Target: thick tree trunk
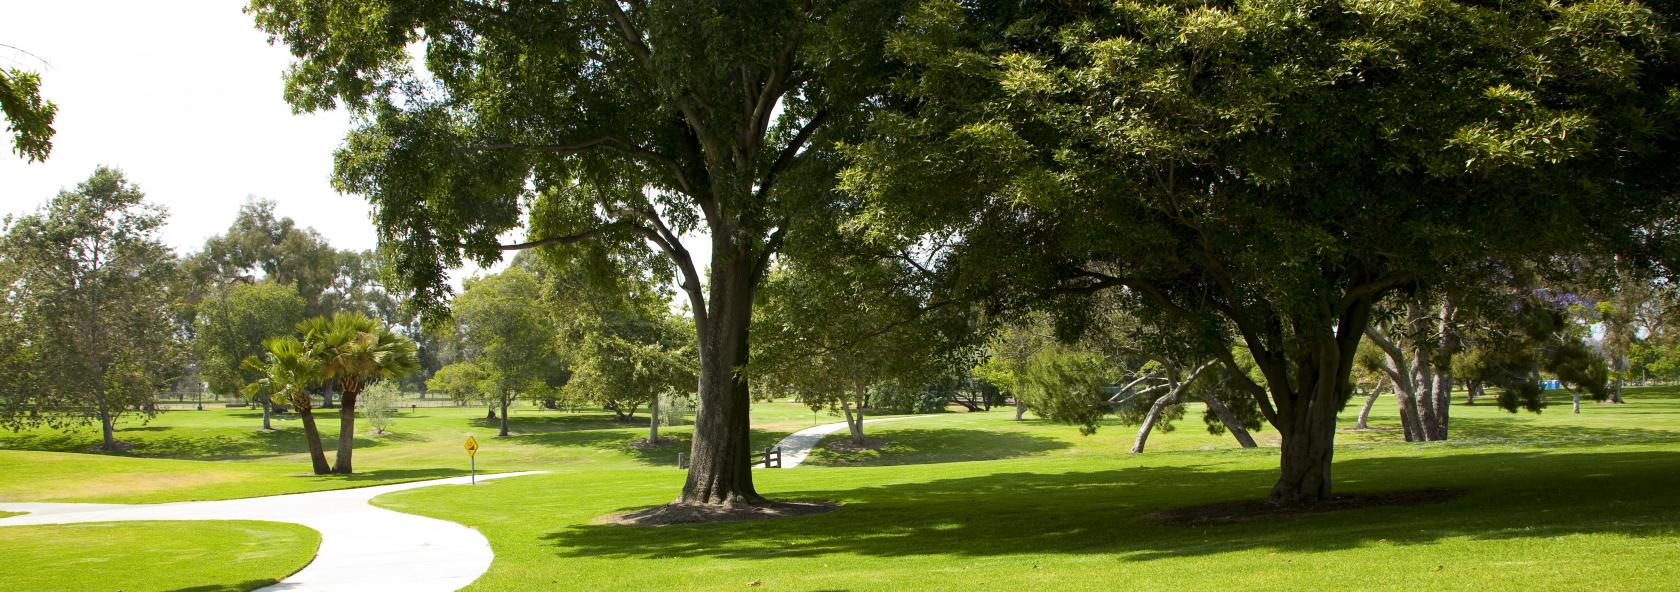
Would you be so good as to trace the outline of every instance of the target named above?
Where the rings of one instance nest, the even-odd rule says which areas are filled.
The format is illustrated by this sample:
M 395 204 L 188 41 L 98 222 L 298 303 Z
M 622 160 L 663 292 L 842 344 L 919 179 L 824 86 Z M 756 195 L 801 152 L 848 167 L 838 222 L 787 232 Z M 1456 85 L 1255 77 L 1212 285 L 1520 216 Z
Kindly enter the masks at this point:
M 271 422 L 271 417 L 273 406 L 272 401 L 266 400 L 262 402 L 262 431 L 272 431 Z
M 749 359 L 749 333 L 753 294 L 757 279 L 756 263 L 741 253 L 728 237 L 714 236 L 709 302 L 704 317 L 695 315 L 700 361 L 699 374 L 699 407 L 696 414 L 689 471 L 680 497 L 679 503 L 732 506 L 757 505 L 765 501 L 756 491 L 752 480 L 750 430 L 750 395 L 747 381 L 736 370 L 747 366 Z
M 488 405 L 487 408 L 487 414 L 485 419 L 492 420 L 499 419 L 495 409 L 494 405 Z
M 1242 448 L 1256 448 L 1257 444 L 1248 431 L 1230 410 L 1211 393 L 1205 393 L 1203 396 L 1205 404 L 1219 417 L 1226 430 L 1232 434 Z
M 1287 359 L 1271 351 L 1265 359 L 1257 358 L 1272 390 L 1276 408 L 1274 425 L 1281 435 L 1281 474 L 1271 493 L 1271 501 L 1281 504 L 1317 503 L 1331 497 L 1331 472 L 1337 416 L 1352 393 L 1349 378 L 1352 372 L 1355 350 L 1370 321 L 1371 301 L 1366 298 L 1354 299 L 1336 322 L 1335 332 L 1313 336 L 1310 351 Z M 1289 389 L 1291 375 L 1296 389 Z M 1302 324 L 1296 324 L 1295 331 L 1302 331 Z M 1292 365 L 1294 373 L 1286 372 Z
M 1177 402 L 1179 392 L 1176 386 L 1166 394 L 1156 399 L 1147 413 L 1137 435 L 1133 446 L 1129 451 L 1137 455 L 1143 452 L 1149 435 L 1158 421 L 1163 410 L 1167 406 Z
M 356 405 L 357 393 L 346 392 L 342 394 L 340 404 L 340 427 L 338 447 L 336 451 L 336 458 L 332 471 L 338 474 L 349 474 L 353 472 L 352 460 L 353 444 L 355 433 Z
M 333 401 L 334 387 L 329 382 L 325 387 L 322 393 L 323 403 L 321 408 L 326 409 L 330 409 L 335 407 Z
M 1482 381 L 1478 380 L 1472 380 L 1466 382 L 1467 394 L 1467 405 L 1474 405 L 1476 400 L 1484 395 Z
M 304 427 L 304 431 L 314 474 L 321 475 L 329 474 L 331 470 L 326 459 L 319 431 L 311 408 L 299 406 L 298 411 Z
M 1015 415 L 1014 420 L 1018 422 L 1023 421 L 1023 416 L 1027 409 L 1023 399 L 1017 396 L 1015 406 Z

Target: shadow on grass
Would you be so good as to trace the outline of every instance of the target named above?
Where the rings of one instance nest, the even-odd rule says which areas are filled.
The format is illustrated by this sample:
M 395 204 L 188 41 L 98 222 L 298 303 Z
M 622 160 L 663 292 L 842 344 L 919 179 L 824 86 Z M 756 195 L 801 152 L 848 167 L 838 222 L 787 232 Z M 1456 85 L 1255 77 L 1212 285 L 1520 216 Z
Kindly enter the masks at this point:
M 1444 444 L 1456 446 L 1482 446 L 1490 444 L 1555 447 L 1596 446 L 1611 444 L 1672 443 L 1680 440 L 1680 434 L 1674 431 L 1637 428 L 1575 425 L 1516 420 L 1502 417 L 1496 418 L 1462 417 L 1451 419 L 1452 437 Z
M 233 584 L 221 584 L 198 586 L 174 589 L 168 592 L 244 592 L 275 584 L 276 580 L 268 579 L 254 580 Z
M 871 433 L 866 430 L 865 436 L 886 440 L 881 449 L 855 451 L 835 449 L 827 445 L 850 438 L 843 433 L 827 437 L 814 451 L 805 464 L 824 466 L 882 466 L 992 460 L 1034 455 L 1071 447 L 1067 442 L 1043 436 L 1021 433 L 955 428 L 934 429 L 895 429 Z
M 0 435 L 0 446 L 6 449 L 77 453 L 92 453 L 116 456 L 202 460 L 239 460 L 308 452 L 301 425 L 292 424 L 266 432 L 255 428 L 261 420 L 259 414 L 248 431 L 242 427 L 210 430 L 194 426 L 125 426 L 116 431 L 117 440 L 130 448 L 116 452 L 97 451 L 101 439 L 97 429 L 6 434 Z M 354 440 L 355 449 L 370 449 L 384 445 L 423 440 L 419 435 L 398 431 L 374 437 L 359 433 Z M 336 449 L 338 418 L 334 413 L 317 417 L 323 444 L 329 453 Z M 366 428 L 366 421 L 360 421 L 357 428 Z
M 644 465 L 676 467 L 676 454 L 688 454 L 691 447 L 692 436 L 688 425 L 675 429 L 662 428 L 660 432 L 661 440 L 669 442 L 653 448 L 639 448 L 631 446 L 632 442 L 647 438 L 647 428 L 645 424 L 639 426 L 622 424 L 617 424 L 618 429 L 594 429 L 515 435 L 513 439 L 523 443 L 560 447 L 580 447 L 621 452 Z M 769 431 L 753 429 L 749 437 L 752 451 L 761 451 L 786 436 L 786 432 Z
M 817 516 L 731 524 L 679 525 L 653 529 L 580 524 L 546 534 L 559 556 L 631 558 L 703 557 L 750 559 L 848 554 L 886 558 L 929 554 L 979 556 L 1023 553 L 1114 554 L 1122 560 L 1137 561 L 1260 549 L 1293 552 L 1329 551 L 1377 544 L 1420 545 L 1455 536 L 1482 540 L 1539 539 L 1586 533 L 1611 533 L 1633 537 L 1673 536 L 1680 531 L 1680 507 L 1672 503 L 1672 492 L 1680 483 L 1680 452 L 1622 453 L 1489 453 L 1446 457 L 1358 459 L 1335 464 L 1341 493 L 1440 488 L 1468 489 L 1467 496 L 1437 505 L 1370 508 L 1227 525 L 1192 527 L 1161 525 L 1142 518 L 1149 512 L 1221 501 L 1264 498 L 1276 475 L 1275 469 L 1232 470 L 1224 467 L 1140 467 L 1077 473 L 1009 473 L 847 489 L 791 491 L 775 497 L 792 500 L 838 500 L 846 504 L 840 510 Z
M 299 465 L 301 471 L 299 475 L 320 480 L 355 483 L 368 482 L 369 485 L 399 483 L 467 475 L 467 471 L 452 468 L 400 469 L 384 469 L 368 471 L 360 471 L 347 475 L 336 474 L 316 475 L 307 473 L 309 466 L 306 462 Z
M 604 430 L 646 428 L 648 418 L 642 417 L 629 421 L 618 421 L 612 414 L 596 414 L 552 415 L 532 417 L 524 416 L 516 412 L 510 414 L 509 426 L 510 432 L 521 435 L 588 430 Z M 481 416 L 470 420 L 471 426 L 488 429 L 499 429 L 501 420 Z

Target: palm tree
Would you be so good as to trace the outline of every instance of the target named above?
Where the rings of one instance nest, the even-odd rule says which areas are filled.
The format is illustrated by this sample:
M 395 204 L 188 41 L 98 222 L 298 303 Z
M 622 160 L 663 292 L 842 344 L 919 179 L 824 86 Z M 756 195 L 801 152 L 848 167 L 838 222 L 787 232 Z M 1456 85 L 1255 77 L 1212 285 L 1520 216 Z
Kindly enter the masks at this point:
M 340 395 L 340 432 L 333 472 L 343 474 L 352 473 L 352 452 L 355 427 L 357 396 L 370 384 L 382 379 L 403 377 L 419 368 L 418 360 L 414 343 L 373 319 L 358 313 L 338 313 L 329 318 L 317 317 L 305 321 L 298 326 L 304 336 L 303 341 L 310 354 L 320 365 L 322 380 L 335 385 Z
M 244 387 L 244 393 L 252 398 L 266 397 L 272 402 L 291 406 L 299 412 L 303 424 L 314 473 L 319 475 L 328 474 L 330 470 L 312 410 L 311 389 L 323 380 L 320 362 L 312 356 L 310 350 L 294 336 L 268 339 L 264 343 L 264 359 L 260 361 L 254 357 L 245 358 L 243 366 L 261 373 L 262 377 Z

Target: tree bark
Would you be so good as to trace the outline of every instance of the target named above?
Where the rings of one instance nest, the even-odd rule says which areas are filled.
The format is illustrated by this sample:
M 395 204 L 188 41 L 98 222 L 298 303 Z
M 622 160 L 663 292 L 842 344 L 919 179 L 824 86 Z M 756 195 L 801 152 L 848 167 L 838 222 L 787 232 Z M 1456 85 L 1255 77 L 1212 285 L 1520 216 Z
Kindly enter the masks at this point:
M 487 407 L 487 414 L 485 419 L 493 420 L 498 418 L 495 408 L 492 404 Z
M 1014 420 L 1018 422 L 1023 421 L 1024 414 L 1027 409 L 1024 400 L 1018 396 L 1016 396 L 1015 411 L 1015 415 Z
M 655 395 L 650 405 L 650 411 L 649 434 L 647 440 L 650 445 L 658 442 L 659 438 L 659 429 L 660 413 L 659 396 Z
M 1276 406 L 1274 426 L 1281 434 L 1281 474 L 1271 493 L 1271 501 L 1282 504 L 1308 504 L 1328 500 L 1331 495 L 1331 472 L 1337 416 L 1352 393 L 1349 381 L 1357 346 L 1369 323 L 1372 304 L 1370 297 L 1353 298 L 1339 317 L 1333 318 L 1335 330 L 1312 328 L 1309 346 L 1297 356 L 1284 356 L 1272 350 L 1255 358 L 1266 375 Z M 1309 330 L 1298 323 L 1294 328 L 1298 335 Z M 1294 370 L 1292 383 L 1288 378 L 1290 365 Z M 1258 344 L 1250 340 L 1251 351 Z
M 1572 414 L 1579 414 L 1581 410 L 1581 392 L 1577 389 L 1573 389 L 1572 406 Z
M 1138 454 L 1142 453 L 1149 435 L 1158 421 L 1163 409 L 1167 406 L 1177 402 L 1178 390 L 1174 388 L 1154 401 L 1146 415 L 1134 442 L 1134 446 L 1130 449 L 1131 453 Z
M 1248 431 L 1230 410 L 1210 392 L 1203 395 L 1204 402 L 1220 419 L 1226 430 L 1232 434 L 1242 448 L 1256 448 L 1257 444 Z
M 843 400 L 841 404 L 849 434 L 853 444 L 860 446 L 864 445 L 863 423 L 863 410 L 860 408 L 854 412 L 849 402 Z
M 311 408 L 299 406 L 298 411 L 304 427 L 305 436 L 314 474 L 323 475 L 331 473 L 331 469 L 327 462 L 317 425 Z
M 99 413 L 102 431 L 102 442 L 101 449 L 108 452 L 112 452 L 116 451 L 116 443 L 114 437 L 114 422 L 107 405 L 102 401 L 99 406 Z
M 1379 396 L 1378 390 L 1373 389 L 1368 396 L 1358 416 L 1355 429 L 1362 430 L 1369 429 L 1368 422 L 1369 415 Z
M 349 474 L 353 472 L 352 461 L 353 444 L 355 432 L 356 408 L 356 400 L 359 393 L 344 392 L 340 398 L 340 427 L 338 447 L 336 451 L 336 458 L 332 471 L 338 474 Z
M 273 405 L 272 401 L 266 400 L 262 402 L 262 431 L 272 431 L 271 422 L 271 416 Z
M 326 409 L 334 408 L 333 399 L 333 387 L 330 383 L 324 387 L 322 393 L 323 403 L 321 408 Z
M 508 410 L 510 402 L 510 396 L 504 395 L 501 399 L 500 404 L 501 412 L 499 436 L 504 437 L 509 436 L 509 414 Z
M 696 414 L 689 471 L 680 497 L 679 503 L 730 506 L 758 505 L 766 501 L 756 492 L 751 475 L 750 424 L 750 394 L 747 382 L 737 370 L 746 367 L 749 360 L 749 330 L 752 311 L 752 300 L 758 277 L 756 266 L 733 242 L 726 232 L 714 231 L 710 296 L 705 316 L 695 315 L 700 361 L 698 385 L 700 404 Z

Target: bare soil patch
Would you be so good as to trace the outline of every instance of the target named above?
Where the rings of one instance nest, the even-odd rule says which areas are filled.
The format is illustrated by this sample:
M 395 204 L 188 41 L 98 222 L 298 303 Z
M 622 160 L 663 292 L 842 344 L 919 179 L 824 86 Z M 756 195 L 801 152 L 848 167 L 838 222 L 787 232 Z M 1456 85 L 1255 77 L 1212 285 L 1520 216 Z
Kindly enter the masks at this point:
M 863 443 L 859 444 L 848 437 L 828 441 L 823 447 L 839 452 L 859 452 L 877 450 L 884 448 L 888 443 L 885 439 L 879 438 L 865 437 Z
M 1339 496 L 1314 504 L 1279 504 L 1266 500 L 1240 500 L 1180 508 L 1147 514 L 1142 517 L 1160 524 L 1180 526 L 1204 526 L 1242 523 L 1278 519 L 1292 519 L 1314 514 L 1387 506 L 1415 506 L 1447 502 L 1464 495 L 1464 490 L 1430 489 L 1422 490 L 1354 494 Z
M 646 438 L 640 438 L 633 441 L 628 444 L 630 448 L 641 450 L 655 449 L 668 447 L 679 443 L 680 441 L 675 438 L 661 438 L 651 441 Z
M 721 523 L 812 515 L 824 513 L 840 508 L 841 504 L 834 502 L 806 502 L 773 501 L 755 505 L 721 506 L 675 503 L 628 512 L 606 515 L 593 520 L 593 524 L 608 524 L 630 526 L 662 526 L 674 524 Z

